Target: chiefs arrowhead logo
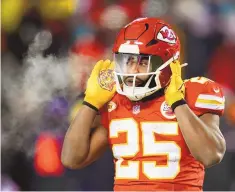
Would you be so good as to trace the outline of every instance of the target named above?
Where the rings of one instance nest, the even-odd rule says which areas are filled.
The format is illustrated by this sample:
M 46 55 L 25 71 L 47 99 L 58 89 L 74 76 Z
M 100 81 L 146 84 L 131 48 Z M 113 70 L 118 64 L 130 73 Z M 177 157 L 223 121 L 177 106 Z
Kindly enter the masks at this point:
M 172 119 L 176 118 L 176 117 L 170 106 L 167 105 L 166 101 L 164 101 L 161 105 L 160 109 L 161 113 L 164 117 L 168 119 Z
M 166 26 L 165 26 L 162 28 L 161 29 L 157 35 L 157 39 L 168 43 L 175 44 L 176 42 L 176 38 L 177 40 L 175 33 L 174 34 L 173 30 L 170 29 Z

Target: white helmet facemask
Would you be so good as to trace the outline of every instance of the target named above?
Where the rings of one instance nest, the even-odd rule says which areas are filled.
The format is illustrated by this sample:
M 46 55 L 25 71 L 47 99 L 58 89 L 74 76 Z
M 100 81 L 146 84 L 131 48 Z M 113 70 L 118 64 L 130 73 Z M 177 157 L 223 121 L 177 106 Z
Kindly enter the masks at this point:
M 150 95 L 162 88 L 160 82 L 159 77 L 161 70 L 168 66 L 172 61 L 178 58 L 178 54 L 164 63 L 161 58 L 157 56 L 147 55 L 130 54 L 124 53 L 118 53 L 114 55 L 115 69 L 114 73 L 116 80 L 116 89 L 119 94 L 127 96 L 130 100 L 135 101 L 141 100 L 145 97 Z

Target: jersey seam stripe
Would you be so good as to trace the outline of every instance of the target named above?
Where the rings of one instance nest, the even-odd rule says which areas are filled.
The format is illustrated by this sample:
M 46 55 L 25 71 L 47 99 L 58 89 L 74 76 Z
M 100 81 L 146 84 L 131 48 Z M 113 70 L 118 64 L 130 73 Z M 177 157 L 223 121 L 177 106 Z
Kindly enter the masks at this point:
M 204 94 L 200 94 L 197 99 L 213 100 L 223 103 L 221 102 L 224 102 L 225 98 L 224 100 L 224 97 L 217 96 L 213 95 Z
M 216 110 L 220 110 L 224 109 L 224 105 L 218 105 L 208 104 L 200 103 L 196 103 L 195 106 L 199 108 L 210 109 Z

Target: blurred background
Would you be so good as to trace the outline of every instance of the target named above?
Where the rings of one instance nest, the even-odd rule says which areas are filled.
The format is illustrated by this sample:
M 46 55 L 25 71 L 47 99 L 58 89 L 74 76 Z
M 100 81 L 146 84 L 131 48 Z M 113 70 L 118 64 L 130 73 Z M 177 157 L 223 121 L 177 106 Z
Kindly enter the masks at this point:
M 207 169 L 204 190 L 218 190 L 222 191 L 235 190 L 235 0 L 230 0 L 1 0 L 1 7 L 1 128 L 1 191 L 49 190 L 80 190 L 84 191 L 97 190 L 112 190 L 113 184 L 113 168 L 111 151 L 107 151 L 100 160 L 81 170 L 70 170 L 63 167 L 60 161 L 60 153 L 64 135 L 68 127 L 69 121 L 80 106 L 85 84 L 93 66 L 98 60 L 103 58 L 112 59 L 111 48 L 118 30 L 134 19 L 145 16 L 160 17 L 173 24 L 182 41 L 182 61 L 189 63 L 184 72 L 184 77 L 205 76 L 220 83 L 226 96 L 226 107 L 225 114 L 221 119 L 221 129 L 226 139 L 227 145 L 227 151 L 222 162 L 213 168 Z

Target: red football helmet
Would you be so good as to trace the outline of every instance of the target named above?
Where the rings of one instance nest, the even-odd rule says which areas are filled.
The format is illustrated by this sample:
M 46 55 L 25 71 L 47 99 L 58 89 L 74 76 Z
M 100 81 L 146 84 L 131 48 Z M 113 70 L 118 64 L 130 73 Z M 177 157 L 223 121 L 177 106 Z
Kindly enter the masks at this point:
M 149 95 L 166 86 L 170 80 L 171 72 L 169 64 L 174 60 L 179 58 L 180 52 L 180 43 L 179 39 L 169 24 L 159 19 L 153 18 L 139 18 L 122 28 L 117 37 L 113 48 L 115 67 L 115 74 L 117 86 L 117 92 L 126 96 L 130 99 L 134 101 L 140 100 Z

